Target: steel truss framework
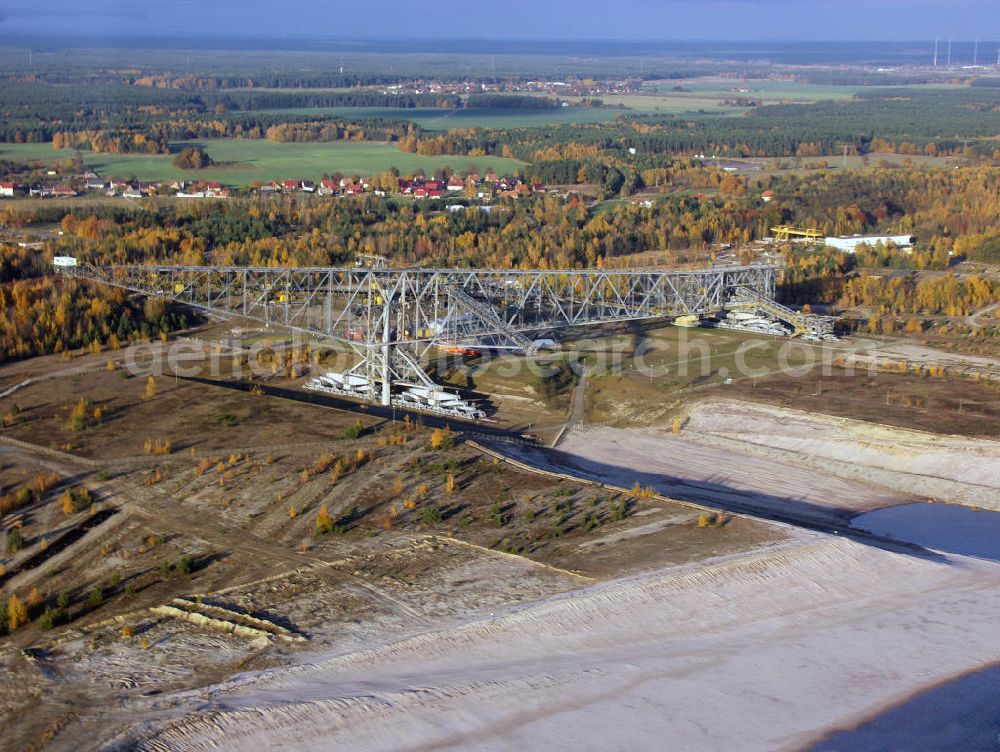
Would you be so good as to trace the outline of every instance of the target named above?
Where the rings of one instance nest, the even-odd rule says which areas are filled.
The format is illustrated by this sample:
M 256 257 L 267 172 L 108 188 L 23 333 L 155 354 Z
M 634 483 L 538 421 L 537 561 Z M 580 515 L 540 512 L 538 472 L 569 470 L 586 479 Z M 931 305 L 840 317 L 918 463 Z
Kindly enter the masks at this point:
M 432 346 L 506 349 L 531 353 L 534 346 L 530 334 L 559 328 L 707 313 L 722 309 L 738 290 L 748 290 L 765 299 L 773 299 L 777 272 L 775 265 L 761 264 L 686 270 L 549 270 L 334 268 L 283 268 L 120 265 L 63 267 L 59 271 L 148 295 L 169 298 L 203 310 L 238 316 L 326 338 L 347 345 L 362 357 L 354 371 L 381 385 L 380 403 L 391 404 L 391 385 L 434 386 L 420 365 Z

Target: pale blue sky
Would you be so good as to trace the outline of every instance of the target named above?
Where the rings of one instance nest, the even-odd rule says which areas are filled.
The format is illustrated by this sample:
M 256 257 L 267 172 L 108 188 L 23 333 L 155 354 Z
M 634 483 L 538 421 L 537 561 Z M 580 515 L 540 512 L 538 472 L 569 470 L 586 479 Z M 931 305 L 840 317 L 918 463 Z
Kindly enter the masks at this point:
M 256 37 L 361 38 L 430 38 L 674 40 L 729 39 L 920 40 L 935 37 L 1000 39 L 1000 0 L 466 0 L 462 2 L 429 0 L 178 0 L 4 0 L 0 5 L 0 35 L 46 34 L 174 36 L 179 35 Z

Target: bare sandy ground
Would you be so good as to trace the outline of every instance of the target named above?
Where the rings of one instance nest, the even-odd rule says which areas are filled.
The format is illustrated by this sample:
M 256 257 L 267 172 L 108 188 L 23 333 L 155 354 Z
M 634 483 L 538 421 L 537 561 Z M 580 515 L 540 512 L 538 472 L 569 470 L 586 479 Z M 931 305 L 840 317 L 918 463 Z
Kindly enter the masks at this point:
M 884 748 L 967 749 L 995 732 L 996 719 L 986 710 L 968 711 L 991 698 L 989 674 L 974 674 L 1000 661 L 996 632 L 1000 611 L 1000 553 L 995 512 L 911 503 L 933 491 L 950 500 L 990 500 L 999 483 L 997 443 L 931 435 L 726 400 L 697 406 L 679 437 L 664 431 L 587 428 L 569 431 L 559 452 L 511 448 L 524 461 L 624 485 L 651 482 L 667 494 L 758 510 L 784 511 L 809 522 L 839 524 L 860 513 L 857 526 L 936 549 L 923 551 L 791 528 L 784 542 L 756 552 L 600 584 L 377 646 L 313 655 L 294 665 L 243 675 L 196 692 L 152 699 L 131 731 L 111 746 L 155 750 L 247 749 L 366 750 L 508 749 L 597 750 L 752 750 Z M 941 723 L 913 725 L 930 702 L 940 709 Z
M 895 341 L 880 342 L 876 350 L 870 351 L 865 350 L 848 354 L 846 358 L 847 363 L 856 366 L 867 366 L 874 361 L 883 364 L 887 361 L 899 361 L 926 366 L 944 367 L 956 373 L 983 374 L 992 379 L 1000 379 L 1000 361 L 996 357 L 980 356 L 949 352 L 944 350 L 925 346 L 903 339 Z M 986 322 L 970 317 L 969 323 L 974 326 L 982 325 Z M 995 307 L 989 307 L 975 315 L 979 316 L 991 312 Z
M 555 597 L 478 622 L 347 655 L 320 655 L 306 665 L 243 676 L 188 697 L 169 697 L 116 745 L 158 750 L 185 749 L 427 750 L 431 749 L 780 750 L 813 745 L 839 729 L 851 729 L 909 699 L 917 692 L 997 660 L 996 624 L 1000 616 L 1000 563 L 961 557 L 914 556 L 819 534 L 800 533 L 790 547 L 696 569 L 674 570 Z M 973 730 L 949 727 L 946 748 L 966 748 Z
M 560 445 L 560 452 L 550 456 L 550 461 L 564 470 L 575 468 L 589 476 L 630 487 L 634 482 L 652 486 L 669 497 L 751 512 L 787 514 L 799 519 L 832 524 L 843 523 L 853 514 L 899 502 L 909 498 L 907 494 L 874 487 L 782 461 L 753 455 L 736 446 L 713 446 L 694 435 L 678 436 L 655 429 L 622 429 L 595 427 L 566 433 Z M 538 460 L 521 453 L 522 458 L 536 465 Z
M 1000 510 L 1000 442 L 955 436 L 945 436 L 734 400 L 717 400 L 695 406 L 680 436 L 659 429 L 620 429 L 598 426 L 573 429 L 563 436 L 558 452 L 540 460 L 521 450 L 519 457 L 532 463 L 544 462 L 578 470 L 591 477 L 609 476 L 626 485 L 649 482 L 666 495 L 711 504 L 731 504 L 748 511 L 782 511 L 804 520 L 836 522 L 852 515 L 914 499 L 952 502 Z
M 934 434 L 860 421 L 732 400 L 705 402 L 694 409 L 685 430 L 696 441 L 731 450 L 737 449 L 757 457 L 784 462 L 817 473 L 839 477 L 940 501 L 954 502 L 1000 510 L 1000 441 Z

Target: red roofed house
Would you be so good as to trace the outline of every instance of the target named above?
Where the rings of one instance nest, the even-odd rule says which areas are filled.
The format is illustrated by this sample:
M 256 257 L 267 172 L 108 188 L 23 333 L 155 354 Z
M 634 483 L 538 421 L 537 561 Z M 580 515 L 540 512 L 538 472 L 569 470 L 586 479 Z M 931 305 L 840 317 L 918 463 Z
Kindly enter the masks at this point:
M 230 195 L 229 191 L 223 188 L 221 182 L 217 181 L 206 181 L 205 186 L 205 197 L 227 197 Z
M 15 189 L 15 184 L 12 182 L 0 182 L 0 196 L 9 197 L 13 197 Z
M 300 186 L 300 181 L 292 179 L 285 179 L 282 183 L 283 190 L 286 192 L 294 192 L 299 190 Z
M 447 191 L 459 191 L 464 190 L 465 186 L 461 178 L 457 176 L 453 176 L 447 183 Z

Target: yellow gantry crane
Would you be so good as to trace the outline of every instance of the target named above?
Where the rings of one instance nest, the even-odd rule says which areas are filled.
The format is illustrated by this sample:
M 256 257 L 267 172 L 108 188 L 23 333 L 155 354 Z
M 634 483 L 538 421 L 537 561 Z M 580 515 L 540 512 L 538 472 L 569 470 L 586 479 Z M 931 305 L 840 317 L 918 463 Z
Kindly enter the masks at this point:
M 799 238 L 804 238 L 810 240 L 818 240 L 823 237 L 822 233 L 814 229 L 807 229 L 799 228 L 787 225 L 779 225 L 771 228 L 771 232 L 774 233 L 774 238 L 775 242 L 781 242 L 790 240 L 793 236 Z

